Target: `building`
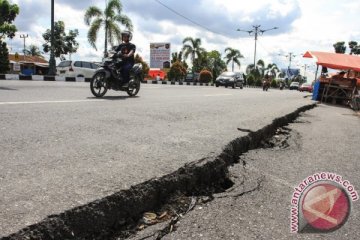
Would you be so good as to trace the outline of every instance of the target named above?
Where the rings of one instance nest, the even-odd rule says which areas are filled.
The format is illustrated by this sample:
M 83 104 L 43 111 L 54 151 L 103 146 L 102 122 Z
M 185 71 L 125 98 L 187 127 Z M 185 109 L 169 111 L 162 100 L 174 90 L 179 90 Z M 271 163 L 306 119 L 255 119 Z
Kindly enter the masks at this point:
M 16 74 L 20 74 L 29 76 L 30 75 L 43 75 L 47 73 L 49 68 L 49 63 L 43 58 L 38 56 L 34 56 L 20 55 L 16 53 L 14 54 L 9 54 L 10 69 L 9 73 Z

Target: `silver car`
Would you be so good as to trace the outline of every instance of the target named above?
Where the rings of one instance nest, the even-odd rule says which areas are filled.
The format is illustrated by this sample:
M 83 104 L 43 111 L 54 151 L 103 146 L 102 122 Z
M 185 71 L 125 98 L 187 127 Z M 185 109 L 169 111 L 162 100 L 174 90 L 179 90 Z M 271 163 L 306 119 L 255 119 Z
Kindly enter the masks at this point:
M 241 89 L 243 88 L 244 81 L 243 74 L 240 72 L 224 72 L 219 76 L 217 77 L 215 83 L 216 87 L 223 86 L 227 87 L 230 86 L 233 88 L 238 87 Z

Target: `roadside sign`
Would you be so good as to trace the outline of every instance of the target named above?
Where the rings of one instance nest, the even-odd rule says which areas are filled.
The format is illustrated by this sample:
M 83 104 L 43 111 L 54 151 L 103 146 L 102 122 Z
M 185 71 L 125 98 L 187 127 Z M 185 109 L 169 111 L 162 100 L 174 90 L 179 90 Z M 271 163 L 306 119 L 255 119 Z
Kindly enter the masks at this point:
M 170 43 L 150 43 L 150 68 L 159 68 L 161 69 L 166 68 L 170 68 L 170 55 L 171 47 Z
M 13 66 L 13 70 L 16 72 L 20 72 L 21 71 L 21 67 L 19 63 L 14 63 Z

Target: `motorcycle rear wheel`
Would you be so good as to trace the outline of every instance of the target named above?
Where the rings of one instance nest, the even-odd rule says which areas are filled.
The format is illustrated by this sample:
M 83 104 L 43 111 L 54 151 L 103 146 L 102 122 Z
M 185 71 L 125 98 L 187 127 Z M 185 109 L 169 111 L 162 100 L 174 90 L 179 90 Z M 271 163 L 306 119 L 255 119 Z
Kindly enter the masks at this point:
M 90 87 L 92 94 L 96 97 L 103 97 L 106 93 L 108 89 L 107 90 L 106 84 L 106 80 L 105 82 L 106 77 L 104 72 L 99 72 L 94 75 L 90 82 Z

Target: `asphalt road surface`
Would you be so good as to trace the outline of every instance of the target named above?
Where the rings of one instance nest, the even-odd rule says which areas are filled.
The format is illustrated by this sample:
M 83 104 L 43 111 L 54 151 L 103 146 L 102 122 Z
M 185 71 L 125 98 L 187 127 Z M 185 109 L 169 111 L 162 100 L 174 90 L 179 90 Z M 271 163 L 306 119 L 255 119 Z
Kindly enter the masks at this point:
M 174 171 L 185 164 L 208 156 L 217 155 L 228 142 L 247 133 L 236 130 L 239 128 L 257 130 L 270 123 L 273 119 L 289 113 L 302 106 L 313 103 L 307 93 L 285 90 L 271 90 L 264 92 L 260 89 L 232 89 L 196 86 L 143 85 L 138 97 L 128 98 L 126 93 L 111 91 L 102 99 L 96 99 L 90 94 L 89 83 L 20 81 L 0 81 L 0 236 L 5 236 L 37 222 L 51 214 L 57 214 L 73 207 L 85 204 L 154 177 L 158 177 Z

